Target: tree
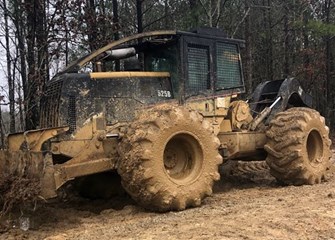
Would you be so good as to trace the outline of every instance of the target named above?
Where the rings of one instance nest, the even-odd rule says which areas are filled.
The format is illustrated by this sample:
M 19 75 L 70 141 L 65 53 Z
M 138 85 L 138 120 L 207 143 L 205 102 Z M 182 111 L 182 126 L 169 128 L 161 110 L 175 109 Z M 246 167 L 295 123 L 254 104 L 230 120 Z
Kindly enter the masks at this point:
M 244 25 L 245 33 L 245 42 L 246 40 L 245 51 L 246 60 L 245 69 L 245 76 L 246 88 L 248 93 L 251 93 L 252 89 L 252 39 L 251 32 L 250 13 L 249 15 L 250 9 L 250 5 L 248 0 L 245 0 L 245 27 Z
M 7 4 L 6 0 L 1 1 L 3 6 L 2 6 L 4 13 L 4 17 L 5 27 L 4 25 L 5 31 L 5 40 L 6 44 L 5 49 L 6 49 L 7 69 L 8 90 L 9 92 L 9 100 L 10 120 L 10 133 L 16 132 L 15 131 L 15 111 L 14 84 L 14 80 L 12 77 L 12 64 L 10 48 L 9 33 L 9 25 L 8 20 L 9 16 L 9 12 L 7 8 Z
M 25 108 L 26 114 L 26 130 L 34 129 L 38 126 L 39 114 L 38 103 L 39 105 L 39 97 L 41 93 L 46 80 L 47 75 L 46 74 L 48 70 L 46 62 L 47 55 L 46 51 L 47 47 L 45 28 L 45 10 L 43 1 L 38 1 L 28 0 L 24 3 L 27 19 L 27 54 L 28 76 L 28 81 L 26 87 L 24 90 L 25 94 L 26 104 Z
M 6 63 L 3 70 L 7 78 L 4 96 L 8 96 L 9 108 L 11 115 L 10 132 L 21 126 L 25 116 L 26 129 L 34 129 L 38 124 L 39 99 L 43 94 L 44 84 L 56 73 L 71 61 L 114 40 L 139 32 L 162 29 L 190 30 L 202 26 L 211 26 L 223 29 L 231 37 L 245 40 L 245 47 L 242 51 L 245 83 L 249 94 L 259 82 L 286 77 L 297 77 L 306 90 L 314 96 L 316 108 L 324 114 L 328 114 L 328 119 L 335 122 L 334 63 L 335 19 L 334 2 L 330 0 L 319 1 L 315 0 L 311 1 L 297 0 L 291 1 L 269 0 L 163 0 L 159 1 L 151 0 L 74 0 L 70 1 L 62 0 L 35 1 L 1 0 L 0 8 L 3 13 L 0 17 L 3 26 L 0 30 L 4 37 L 2 46 L 6 57 Z M 120 70 L 116 63 L 115 70 Z M 15 118 L 16 113 L 21 117 Z

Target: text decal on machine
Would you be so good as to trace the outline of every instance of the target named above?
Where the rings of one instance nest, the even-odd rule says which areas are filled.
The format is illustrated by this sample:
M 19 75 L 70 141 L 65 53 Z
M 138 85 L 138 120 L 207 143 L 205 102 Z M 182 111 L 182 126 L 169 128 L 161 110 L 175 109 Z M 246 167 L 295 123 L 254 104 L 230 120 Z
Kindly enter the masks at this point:
M 171 95 L 170 91 L 166 90 L 157 90 L 158 96 L 159 97 L 163 97 L 170 98 L 171 96 Z

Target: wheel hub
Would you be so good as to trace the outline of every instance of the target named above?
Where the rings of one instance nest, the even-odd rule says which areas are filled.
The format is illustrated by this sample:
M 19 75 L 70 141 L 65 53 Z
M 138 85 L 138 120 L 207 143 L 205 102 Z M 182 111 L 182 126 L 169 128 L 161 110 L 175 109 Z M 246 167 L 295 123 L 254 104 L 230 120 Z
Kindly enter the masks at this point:
M 309 160 L 312 166 L 316 166 L 321 163 L 322 163 L 323 157 L 323 142 L 322 138 L 320 134 L 317 130 L 313 130 L 308 134 L 307 141 L 307 151 Z
M 170 170 L 174 168 L 176 166 L 177 162 L 177 154 L 171 149 L 167 149 L 165 150 L 164 159 L 164 165 L 166 169 Z
M 170 179 L 179 183 L 180 182 L 191 180 L 196 177 L 200 168 L 201 168 L 203 156 L 202 150 L 197 140 L 191 135 L 185 133 L 181 133 L 174 136 L 170 139 L 166 145 L 164 152 L 163 158 L 165 170 L 168 175 L 169 175 Z

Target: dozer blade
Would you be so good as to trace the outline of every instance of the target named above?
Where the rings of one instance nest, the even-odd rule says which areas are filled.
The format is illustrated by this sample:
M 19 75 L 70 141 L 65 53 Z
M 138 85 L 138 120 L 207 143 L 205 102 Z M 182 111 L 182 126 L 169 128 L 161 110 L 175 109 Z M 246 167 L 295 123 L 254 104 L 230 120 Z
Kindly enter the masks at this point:
M 15 151 L 3 150 L 0 153 L 0 174 L 6 174 L 11 175 L 13 174 L 19 177 L 26 176 L 38 177 L 41 175 L 44 166 L 43 161 L 43 153 L 41 152 L 19 151 Z
M 55 189 L 54 170 L 53 168 L 51 155 L 42 152 L 24 151 L 18 150 L 20 151 L 0 150 L 0 179 L 2 185 L 8 178 L 22 179 L 23 178 L 38 182 L 41 189 L 39 196 L 46 198 L 51 198 L 57 196 Z

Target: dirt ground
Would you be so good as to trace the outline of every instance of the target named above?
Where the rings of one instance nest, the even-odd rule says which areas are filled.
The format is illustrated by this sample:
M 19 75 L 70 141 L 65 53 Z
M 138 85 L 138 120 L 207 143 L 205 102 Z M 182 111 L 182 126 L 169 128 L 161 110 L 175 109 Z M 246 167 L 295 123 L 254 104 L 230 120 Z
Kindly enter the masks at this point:
M 36 206 L 35 212 L 26 213 L 21 217 L 21 221 L 28 217 L 30 222 L 30 229 L 26 231 L 21 230 L 19 220 L 13 216 L 13 220 L 5 223 L 12 228 L 0 234 L 0 239 L 46 239 L 50 240 L 83 239 L 200 239 L 295 239 L 335 239 L 335 168 L 327 176 L 326 181 L 318 185 L 297 187 L 293 186 L 280 187 L 267 171 L 261 168 L 248 169 L 248 164 L 240 163 L 240 170 L 228 176 L 223 176 L 215 186 L 213 195 L 205 199 L 201 207 L 178 212 L 158 213 L 149 212 L 139 207 L 127 196 L 121 196 L 108 200 L 91 201 L 79 198 L 65 198 L 61 201 Z

